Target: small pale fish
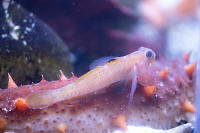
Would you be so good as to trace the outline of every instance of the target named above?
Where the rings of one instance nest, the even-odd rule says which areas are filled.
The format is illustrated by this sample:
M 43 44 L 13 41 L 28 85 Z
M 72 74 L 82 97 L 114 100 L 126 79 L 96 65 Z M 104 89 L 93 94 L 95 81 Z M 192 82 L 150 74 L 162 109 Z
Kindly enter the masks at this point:
M 117 82 L 121 81 L 127 78 L 127 76 L 131 75 L 135 78 L 131 81 L 135 83 L 132 83 L 131 94 L 132 97 L 136 88 L 136 70 L 137 64 L 149 65 L 150 64 L 155 61 L 155 52 L 150 49 L 146 48 L 141 48 L 137 51 L 132 53 L 125 56 L 119 57 L 114 60 L 109 62 L 102 66 L 101 65 L 90 71 L 82 76 L 75 82 L 71 84 L 55 90 L 47 90 L 34 93 L 30 95 L 26 98 L 26 102 L 29 107 L 32 108 L 41 108 L 46 107 L 55 103 L 62 101 L 66 101 L 70 102 L 78 99 L 82 97 L 90 95 L 98 92 L 104 89 L 110 85 Z M 130 103 L 131 105 L 131 100 Z

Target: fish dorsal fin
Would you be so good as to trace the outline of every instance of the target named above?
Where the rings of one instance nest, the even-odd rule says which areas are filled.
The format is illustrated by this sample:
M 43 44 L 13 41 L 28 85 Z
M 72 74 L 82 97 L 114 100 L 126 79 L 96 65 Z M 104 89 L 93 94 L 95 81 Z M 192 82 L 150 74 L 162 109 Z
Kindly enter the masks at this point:
M 103 57 L 95 60 L 90 64 L 89 69 L 91 70 L 97 67 L 98 66 L 102 66 L 109 62 L 110 62 L 117 59 L 119 57 L 107 56 L 105 57 Z

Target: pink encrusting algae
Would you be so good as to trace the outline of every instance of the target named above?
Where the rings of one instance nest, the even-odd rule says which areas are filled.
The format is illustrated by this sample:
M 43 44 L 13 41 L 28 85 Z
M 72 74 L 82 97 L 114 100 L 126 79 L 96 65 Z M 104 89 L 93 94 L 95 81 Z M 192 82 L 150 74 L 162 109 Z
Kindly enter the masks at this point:
M 147 126 L 159 129 L 169 129 L 177 126 L 180 120 L 184 120 L 191 122 L 192 118 L 187 116 L 192 116 L 195 110 L 193 105 L 195 94 L 195 90 L 193 86 L 193 78 L 191 75 L 194 71 L 194 67 L 190 67 L 190 74 L 187 71 L 188 62 L 182 58 L 181 59 L 173 60 L 160 59 L 150 66 L 138 64 L 137 71 L 137 87 L 133 99 L 132 104 L 128 105 L 130 93 L 130 83 L 122 87 L 116 84 L 106 87 L 111 89 L 105 89 L 104 92 L 84 97 L 74 102 L 70 102 L 62 101 L 41 109 L 34 109 L 28 108 L 24 99 L 31 94 L 45 90 L 54 90 L 75 82 L 80 78 L 74 76 L 69 79 L 66 78 L 62 72 L 61 72 L 59 80 L 50 82 L 43 79 L 40 83 L 29 85 L 16 86 L 10 75 L 9 78 L 9 86 L 7 90 L 0 89 L 0 119 L 4 122 L 0 126 L 0 131 L 12 131 L 17 133 L 34 132 L 38 133 L 41 132 L 53 132 L 51 133 L 60 132 L 60 133 L 67 132 L 111 132 L 119 128 L 126 130 L 126 125 Z

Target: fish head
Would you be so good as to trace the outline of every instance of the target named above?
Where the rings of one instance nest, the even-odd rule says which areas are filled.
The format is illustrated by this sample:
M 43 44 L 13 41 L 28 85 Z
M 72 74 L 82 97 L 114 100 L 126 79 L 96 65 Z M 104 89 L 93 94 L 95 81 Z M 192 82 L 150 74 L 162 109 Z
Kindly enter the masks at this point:
M 148 65 L 150 65 L 155 61 L 156 57 L 156 56 L 155 52 L 151 49 L 143 47 L 141 47 L 137 50 L 142 53 L 143 59 Z

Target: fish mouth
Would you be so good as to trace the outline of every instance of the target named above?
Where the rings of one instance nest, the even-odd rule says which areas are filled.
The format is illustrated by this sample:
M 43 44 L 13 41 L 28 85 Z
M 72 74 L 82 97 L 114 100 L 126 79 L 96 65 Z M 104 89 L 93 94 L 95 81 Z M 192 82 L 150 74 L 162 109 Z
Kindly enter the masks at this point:
M 153 59 L 147 61 L 147 65 L 150 66 L 153 64 L 154 64 L 155 60 Z

